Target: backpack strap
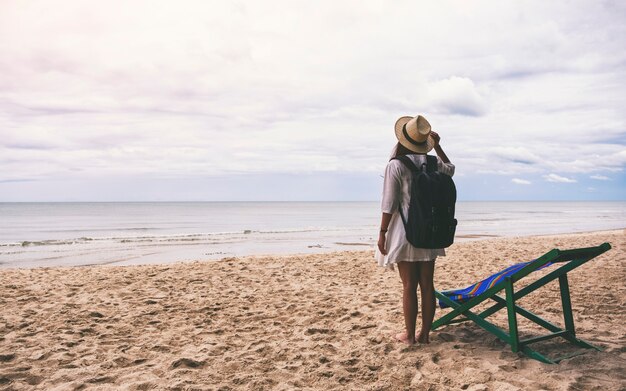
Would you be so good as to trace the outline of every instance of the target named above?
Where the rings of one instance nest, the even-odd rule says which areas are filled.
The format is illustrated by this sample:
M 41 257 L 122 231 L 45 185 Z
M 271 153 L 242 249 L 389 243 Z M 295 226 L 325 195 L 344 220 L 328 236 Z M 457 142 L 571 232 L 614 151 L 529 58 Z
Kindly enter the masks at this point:
M 428 173 L 437 171 L 438 166 L 437 162 L 437 158 L 436 156 L 426 155 L 427 163 L 427 171 Z
M 429 155 L 426 155 L 426 164 L 422 164 L 422 168 L 418 168 L 414 163 L 409 157 L 405 155 L 401 155 L 392 159 L 396 159 L 400 161 L 408 168 L 413 172 L 425 171 L 429 173 L 437 171 L 437 157 Z
M 419 172 L 420 170 L 413 162 L 409 157 L 405 155 L 400 156 L 393 158 L 400 161 L 413 172 Z

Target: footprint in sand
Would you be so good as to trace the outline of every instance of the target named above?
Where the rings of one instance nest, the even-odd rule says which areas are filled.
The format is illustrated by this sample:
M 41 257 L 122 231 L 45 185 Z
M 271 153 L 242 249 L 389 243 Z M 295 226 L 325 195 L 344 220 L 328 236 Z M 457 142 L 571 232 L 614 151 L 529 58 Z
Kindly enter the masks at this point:
M 309 335 L 320 334 L 327 334 L 331 332 L 331 330 L 323 328 L 310 328 L 305 331 L 305 334 Z
M 346 360 L 345 360 L 340 363 L 345 367 L 351 367 L 358 363 L 360 359 L 354 358 Z
M 195 369 L 203 367 L 205 365 L 205 361 L 197 361 L 192 359 L 186 358 L 182 358 L 178 360 L 177 360 L 172 363 L 170 367 L 171 369 L 175 369 L 181 367 Z
M 441 332 L 436 335 L 437 338 L 442 340 L 443 341 L 448 342 L 455 341 L 455 336 L 449 333 Z
M 0 354 L 0 362 L 8 362 L 13 360 L 17 356 L 13 353 L 9 353 L 11 354 Z

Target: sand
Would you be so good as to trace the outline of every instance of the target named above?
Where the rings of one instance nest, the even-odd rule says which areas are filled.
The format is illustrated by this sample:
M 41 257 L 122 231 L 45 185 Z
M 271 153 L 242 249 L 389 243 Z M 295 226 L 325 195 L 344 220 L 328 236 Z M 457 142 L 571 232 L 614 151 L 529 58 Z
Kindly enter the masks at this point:
M 408 347 L 394 341 L 391 334 L 402 329 L 401 292 L 398 274 L 376 267 L 372 250 L 308 255 L 250 257 L 218 261 L 119 267 L 50 268 L 0 271 L 0 390 L 106 390 L 117 389 L 140 390 L 281 390 L 294 389 L 407 390 L 626 390 L 626 311 L 626 259 L 624 230 L 542 237 L 494 238 L 454 244 L 436 266 L 436 287 L 442 289 L 466 286 L 512 263 L 532 259 L 552 249 L 592 246 L 609 241 L 613 249 L 570 273 L 569 281 L 578 336 L 604 348 L 604 352 L 590 351 L 556 365 L 544 364 L 513 352 L 490 334 L 467 322 L 432 332 L 432 344 Z M 562 325 L 557 284 L 553 283 L 519 303 L 556 323 Z M 542 347 L 552 356 L 570 348 L 564 343 L 549 343 Z M 536 330 L 522 321 L 519 328 L 532 335 Z M 505 318 L 503 311 L 493 318 L 502 325 Z

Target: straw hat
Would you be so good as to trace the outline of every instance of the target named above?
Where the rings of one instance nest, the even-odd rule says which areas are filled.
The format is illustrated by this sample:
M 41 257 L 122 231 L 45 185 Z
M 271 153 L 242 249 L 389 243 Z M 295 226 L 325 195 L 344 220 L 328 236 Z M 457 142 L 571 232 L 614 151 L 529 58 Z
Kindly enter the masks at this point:
M 431 134 L 431 125 L 423 116 L 419 115 L 415 117 L 405 116 L 398 119 L 395 124 L 395 133 L 400 144 L 412 151 L 418 153 L 426 153 L 433 149 L 435 142 Z

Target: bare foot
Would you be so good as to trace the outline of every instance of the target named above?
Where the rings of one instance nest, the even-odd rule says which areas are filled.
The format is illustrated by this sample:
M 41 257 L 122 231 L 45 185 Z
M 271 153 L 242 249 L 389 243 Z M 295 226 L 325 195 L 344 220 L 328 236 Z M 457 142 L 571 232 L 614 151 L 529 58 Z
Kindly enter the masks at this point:
M 411 340 L 409 339 L 407 333 L 405 332 L 401 332 L 403 333 L 398 333 L 395 337 L 395 339 L 408 345 L 413 345 L 416 343 L 415 336 L 413 340 Z
M 429 335 L 427 334 L 424 336 L 423 337 L 421 332 L 417 334 L 415 338 L 418 343 L 427 344 L 429 344 L 430 343 L 429 339 Z

